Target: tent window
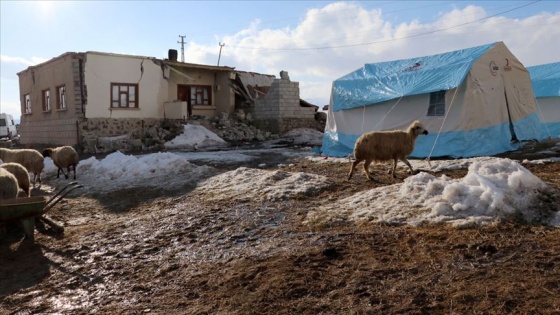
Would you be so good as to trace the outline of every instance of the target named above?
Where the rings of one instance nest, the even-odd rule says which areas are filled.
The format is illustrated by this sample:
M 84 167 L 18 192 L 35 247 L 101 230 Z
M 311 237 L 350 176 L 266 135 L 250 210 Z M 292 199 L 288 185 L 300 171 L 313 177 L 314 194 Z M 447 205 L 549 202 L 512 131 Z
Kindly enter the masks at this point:
M 427 116 L 444 116 L 445 114 L 445 91 L 437 91 L 439 92 L 434 92 L 430 93 L 430 101 Z

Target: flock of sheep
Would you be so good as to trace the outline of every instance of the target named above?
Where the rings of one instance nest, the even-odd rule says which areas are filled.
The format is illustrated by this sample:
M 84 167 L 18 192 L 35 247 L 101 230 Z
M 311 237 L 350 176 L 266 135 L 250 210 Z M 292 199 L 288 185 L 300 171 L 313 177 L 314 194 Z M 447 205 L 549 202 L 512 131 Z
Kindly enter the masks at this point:
M 42 154 L 38 151 L 33 149 L 12 149 L 0 148 L 0 159 L 3 163 L 0 166 L 0 200 L 17 198 L 21 189 L 24 193 L 26 198 L 31 196 L 31 183 L 29 174 L 33 172 L 33 188 L 37 183 L 41 184 L 41 173 L 44 167 L 44 158 L 50 157 L 58 168 L 57 179 L 62 171 L 67 180 L 70 173 L 70 169 L 73 169 L 74 175 L 74 179 L 76 179 L 76 167 L 79 162 L 79 158 L 78 154 L 74 148 L 70 146 L 62 146 L 54 148 L 48 148 L 43 151 Z M 63 172 L 65 167 L 68 173 Z
M 53 148 L 47 148 L 42 153 L 33 149 L 12 149 L 0 148 L 0 158 L 3 162 L 0 166 L 0 200 L 17 198 L 20 189 L 24 192 L 26 197 L 30 197 L 30 180 L 29 173 L 34 173 L 33 188 L 37 182 L 41 183 L 41 173 L 44 167 L 44 158 L 50 157 L 58 168 L 57 175 L 58 179 L 61 171 L 68 180 L 71 168 L 74 173 L 74 179 L 76 179 L 76 167 L 79 162 L 79 155 L 71 145 Z M 369 165 L 373 162 L 393 160 L 393 166 L 390 172 L 394 178 L 398 160 L 403 162 L 410 168 L 410 172 L 414 174 L 414 169 L 406 158 L 413 150 L 417 137 L 422 134 L 426 135 L 429 133 L 419 121 L 414 121 L 406 131 L 395 130 L 391 131 L 374 131 L 365 133 L 359 137 L 355 144 L 354 155 L 355 160 L 352 164 L 348 176 L 350 181 L 355 168 L 360 162 L 365 161 L 363 166 L 366 177 L 373 181 L 374 177 L 369 171 Z M 63 172 L 65 167 L 68 173 Z

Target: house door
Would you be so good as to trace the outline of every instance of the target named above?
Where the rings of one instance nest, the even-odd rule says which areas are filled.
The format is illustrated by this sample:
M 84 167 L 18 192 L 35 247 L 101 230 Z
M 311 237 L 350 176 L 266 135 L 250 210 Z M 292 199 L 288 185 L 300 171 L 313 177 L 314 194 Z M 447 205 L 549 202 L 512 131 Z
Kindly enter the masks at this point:
M 192 106 L 190 100 L 190 87 L 186 85 L 178 85 L 177 88 L 177 99 L 184 102 L 187 102 L 187 110 L 188 118 L 192 118 Z

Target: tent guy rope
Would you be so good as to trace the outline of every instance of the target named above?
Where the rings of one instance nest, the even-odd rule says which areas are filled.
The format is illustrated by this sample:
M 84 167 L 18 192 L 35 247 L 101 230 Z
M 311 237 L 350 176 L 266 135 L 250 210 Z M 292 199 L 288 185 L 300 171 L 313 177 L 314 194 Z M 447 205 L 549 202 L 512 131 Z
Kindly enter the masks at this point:
M 402 99 L 404 95 L 402 95 L 389 110 L 374 127 L 372 130 L 377 130 L 378 127 L 385 119 Z M 363 134 L 364 132 L 365 114 L 365 109 L 366 105 L 364 105 L 363 108 L 363 113 L 362 126 L 361 130 Z
M 429 154 L 427 158 L 426 159 L 428 162 L 429 167 L 432 168 L 432 166 L 430 162 L 430 159 L 432 155 L 437 143 L 442 130 L 444 126 L 450 111 L 451 111 L 452 105 L 453 107 L 455 97 L 458 90 L 458 88 L 455 88 L 455 91 L 452 98 L 450 103 L 449 108 L 446 112 L 444 119 L 437 134 L 436 138 Z

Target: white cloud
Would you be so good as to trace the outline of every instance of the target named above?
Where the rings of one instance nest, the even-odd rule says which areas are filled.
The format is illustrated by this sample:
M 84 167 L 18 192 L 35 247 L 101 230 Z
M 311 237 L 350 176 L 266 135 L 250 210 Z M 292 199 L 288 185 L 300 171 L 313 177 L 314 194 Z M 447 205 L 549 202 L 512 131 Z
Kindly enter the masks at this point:
M 1 113 L 5 113 L 12 114 L 17 121 L 19 121 L 20 117 L 21 110 L 20 108 L 20 104 L 9 101 L 1 100 L 0 103 L 0 111 Z
M 300 85 L 300 97 L 305 100 L 309 102 L 322 108 L 323 106 L 328 104 L 329 99 L 327 98 L 325 101 L 324 97 L 321 97 L 324 92 L 328 91 L 330 94 L 332 82 L 308 81 L 298 80 Z
M 227 44 L 222 50 L 221 65 L 231 65 L 238 69 L 278 75 L 281 70 L 288 71 L 292 81 L 306 82 L 300 86 L 302 95 L 305 99 L 316 99 L 318 104 L 328 103 L 332 81 L 362 66 L 363 64 L 429 55 L 501 41 L 527 66 L 558 61 L 557 53 L 560 49 L 560 18 L 560 13 L 545 13 L 522 18 L 509 18 L 497 15 L 497 12 L 486 12 L 481 6 L 471 5 L 464 8 L 441 13 L 435 21 L 423 24 L 417 20 L 395 25 L 378 9 L 366 9 L 359 3 L 340 2 L 329 4 L 322 8 L 309 10 L 301 22 L 295 28 L 264 29 L 257 19 L 251 26 L 236 33 L 217 37 L 217 41 Z M 190 43 L 187 49 L 191 62 L 216 63 L 219 47 L 207 47 Z

